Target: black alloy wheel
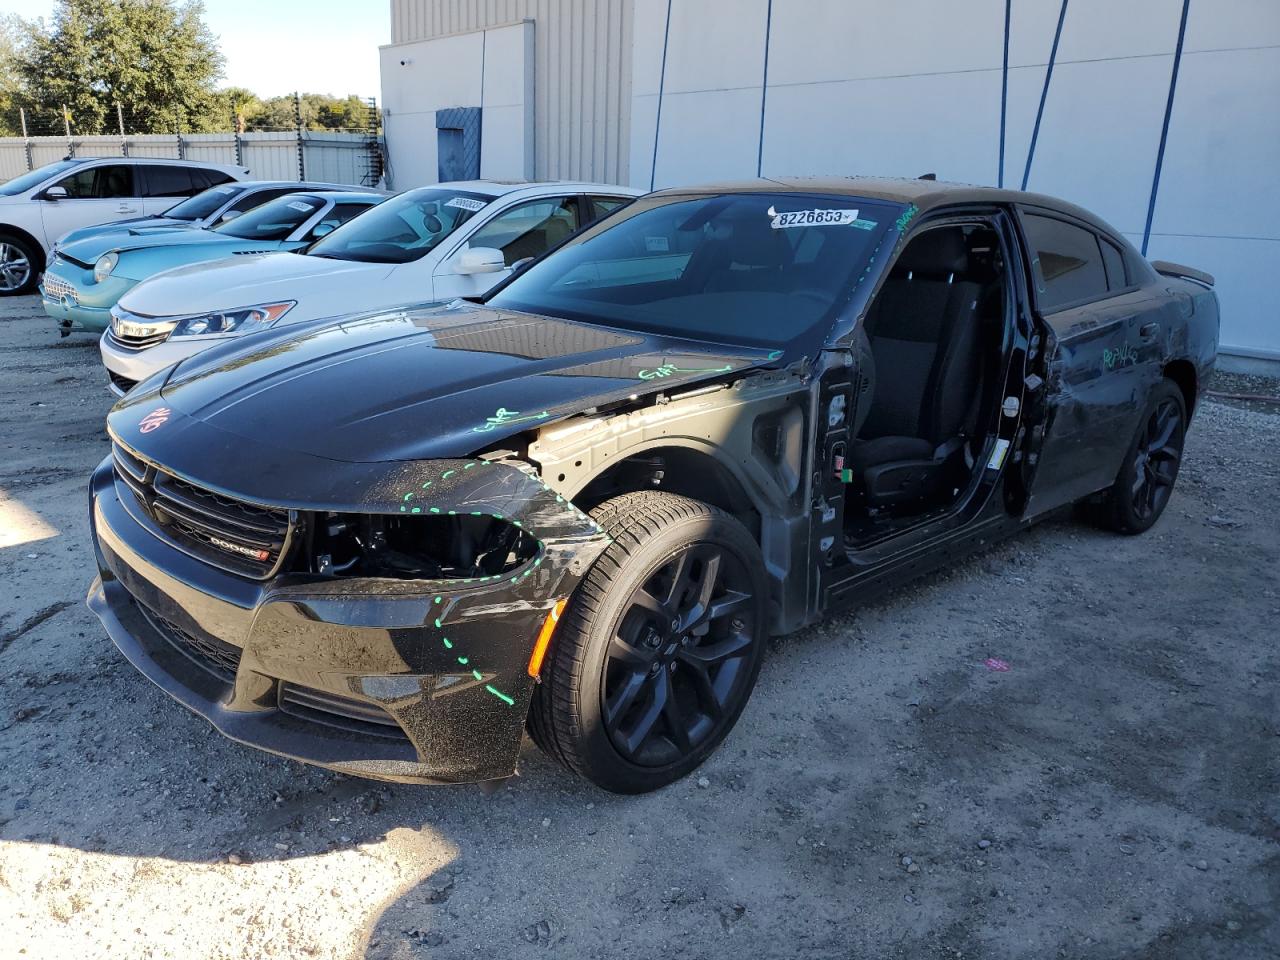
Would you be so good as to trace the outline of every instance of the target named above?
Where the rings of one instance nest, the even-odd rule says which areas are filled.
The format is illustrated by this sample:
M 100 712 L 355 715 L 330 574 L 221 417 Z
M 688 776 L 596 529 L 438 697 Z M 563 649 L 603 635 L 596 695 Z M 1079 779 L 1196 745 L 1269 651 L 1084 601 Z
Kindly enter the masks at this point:
M 1172 399 L 1163 398 L 1146 419 L 1138 444 L 1131 487 L 1131 499 L 1137 516 L 1142 520 L 1153 519 L 1164 509 L 1174 486 L 1181 457 L 1182 439 L 1181 409 Z
M 1115 484 L 1107 491 L 1102 505 L 1101 518 L 1105 526 L 1122 533 L 1133 534 L 1145 532 L 1157 521 L 1169 502 L 1181 464 L 1186 426 L 1185 402 L 1180 389 L 1166 379 L 1155 387 Z
M 733 728 L 753 689 L 766 646 L 768 588 L 761 551 L 750 533 L 735 517 L 699 501 L 657 490 L 624 494 L 603 503 L 591 513 L 613 539 L 580 582 L 559 622 L 533 699 L 528 724 L 532 739 L 551 757 L 605 789 L 623 794 L 652 791 L 681 778 L 702 763 Z
M 624 757 L 641 766 L 663 766 L 679 761 L 716 734 L 749 678 L 755 634 L 751 580 L 741 560 L 718 545 L 692 543 L 682 548 L 632 592 L 626 609 L 610 642 L 602 691 L 602 716 L 609 738 Z

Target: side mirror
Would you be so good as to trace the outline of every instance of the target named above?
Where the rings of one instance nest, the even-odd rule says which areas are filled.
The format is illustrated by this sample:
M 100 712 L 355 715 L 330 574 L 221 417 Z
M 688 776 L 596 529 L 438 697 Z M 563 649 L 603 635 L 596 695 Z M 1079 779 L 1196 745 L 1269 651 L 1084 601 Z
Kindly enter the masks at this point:
M 329 234 L 335 229 L 335 225 L 330 222 L 321 222 L 314 227 L 311 232 L 312 239 L 319 239 Z
M 500 249 L 486 247 L 472 247 L 460 253 L 455 262 L 455 269 L 457 273 L 466 275 L 499 272 L 505 269 L 504 255 Z
M 227 222 L 235 219 L 241 215 L 243 211 L 231 210 L 226 212 L 219 217 L 219 222 Z
M 68 198 L 69 194 L 66 188 L 59 185 L 48 187 L 42 194 L 42 199 L 53 201 L 63 200 Z

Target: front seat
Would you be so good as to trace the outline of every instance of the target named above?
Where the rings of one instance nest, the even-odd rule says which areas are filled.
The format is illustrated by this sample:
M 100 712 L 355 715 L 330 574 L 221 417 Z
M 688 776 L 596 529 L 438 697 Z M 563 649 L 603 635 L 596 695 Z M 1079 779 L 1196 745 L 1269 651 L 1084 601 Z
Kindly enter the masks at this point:
M 924 500 L 941 492 L 953 474 L 949 467 L 965 445 L 964 425 L 975 398 L 982 356 L 976 308 L 983 288 L 969 276 L 967 240 L 961 227 L 942 227 L 928 231 L 913 239 L 895 265 L 866 321 L 877 386 L 870 409 L 849 460 L 855 475 L 860 477 L 869 506 L 888 506 Z

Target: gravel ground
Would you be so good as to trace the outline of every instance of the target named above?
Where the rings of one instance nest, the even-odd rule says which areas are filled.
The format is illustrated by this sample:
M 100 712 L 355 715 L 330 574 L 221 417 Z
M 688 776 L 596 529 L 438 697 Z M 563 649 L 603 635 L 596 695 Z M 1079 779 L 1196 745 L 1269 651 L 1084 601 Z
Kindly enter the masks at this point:
M 1280 405 L 1206 402 L 1194 425 L 1177 494 L 1160 525 L 1143 538 L 1117 538 L 1065 519 L 1047 523 L 964 564 L 774 645 L 743 721 L 700 775 L 647 798 L 614 798 L 573 779 L 526 746 L 521 777 L 490 798 L 474 788 L 383 786 L 307 768 L 232 744 L 163 695 L 122 660 L 82 602 L 93 573 L 85 519 L 85 478 L 107 449 L 101 426 L 110 401 L 91 338 L 57 339 L 33 297 L 0 305 L 0 584 L 0 957 L 609 957 L 992 958 L 1259 958 L 1280 956 L 1280 662 L 1275 624 L 1280 613 Z M 1248 391 L 1280 395 L 1280 383 L 1252 381 Z

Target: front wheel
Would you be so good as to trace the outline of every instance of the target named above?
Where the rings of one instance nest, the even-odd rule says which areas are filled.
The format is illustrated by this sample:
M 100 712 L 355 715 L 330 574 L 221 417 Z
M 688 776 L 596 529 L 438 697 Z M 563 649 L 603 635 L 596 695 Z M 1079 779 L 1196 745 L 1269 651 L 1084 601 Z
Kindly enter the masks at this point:
M 28 293 L 34 288 L 41 263 L 40 251 L 28 241 L 11 234 L 0 234 L 0 296 L 13 296 Z
M 1134 534 L 1145 532 L 1157 521 L 1168 503 L 1178 474 L 1184 444 L 1186 423 L 1185 405 L 1181 391 L 1167 379 L 1154 388 L 1142 420 L 1114 485 L 1106 492 L 1100 511 L 1100 518 L 1104 526 L 1119 533 Z
M 531 708 L 529 730 L 541 750 L 603 788 L 617 793 L 640 793 L 658 789 L 689 773 L 706 759 L 734 726 L 753 689 L 765 649 L 767 587 L 759 548 L 742 523 L 715 507 L 677 495 L 651 491 L 623 495 L 603 503 L 592 515 L 614 540 L 583 579 L 560 622 Z

